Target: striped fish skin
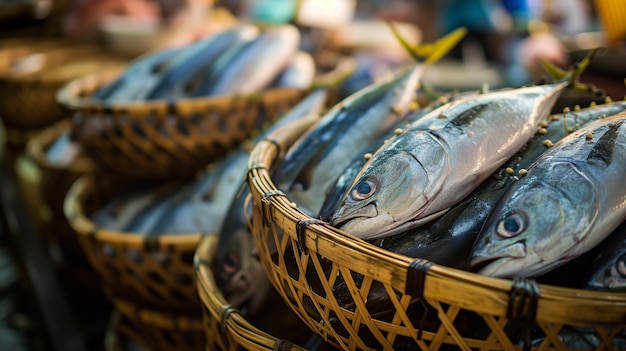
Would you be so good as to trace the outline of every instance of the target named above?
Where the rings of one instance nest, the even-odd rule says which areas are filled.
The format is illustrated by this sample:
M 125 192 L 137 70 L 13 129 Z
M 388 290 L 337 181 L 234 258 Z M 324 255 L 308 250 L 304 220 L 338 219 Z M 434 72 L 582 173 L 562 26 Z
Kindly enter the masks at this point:
M 528 173 L 512 186 L 500 200 L 498 205 L 490 215 L 475 243 L 470 256 L 471 265 L 478 268 L 480 274 L 497 277 L 535 277 L 550 271 L 589 251 L 606 238 L 626 217 L 626 188 L 622 186 L 623 176 L 626 169 L 626 112 L 589 123 L 561 140 L 541 155 L 528 169 Z
M 529 140 L 535 132 L 539 123 L 547 118 L 552 106 L 568 83 L 559 83 L 546 85 L 492 92 L 453 101 L 432 111 L 381 147 L 364 166 L 355 181 L 342 198 L 340 205 L 330 219 L 331 225 L 366 240 L 397 234 L 424 224 L 438 217 L 476 188 Z

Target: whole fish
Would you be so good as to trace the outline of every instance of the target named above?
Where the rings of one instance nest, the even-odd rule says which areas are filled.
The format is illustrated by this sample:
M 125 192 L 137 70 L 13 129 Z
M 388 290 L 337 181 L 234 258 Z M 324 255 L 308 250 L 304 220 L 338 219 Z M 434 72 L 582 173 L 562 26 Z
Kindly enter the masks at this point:
M 486 93 L 453 101 L 432 111 L 386 143 L 368 160 L 352 185 L 344 195 L 339 206 L 330 219 L 332 225 L 363 239 L 373 239 L 399 233 L 426 223 L 441 215 L 476 188 L 529 140 L 535 132 L 539 123 L 547 118 L 554 102 L 569 83 L 564 82 L 538 86 Z
M 416 88 L 418 76 L 421 72 L 421 65 L 407 70 L 381 83 L 371 85 L 350 96 L 332 108 L 289 149 L 282 163 L 277 166 L 274 180 L 280 189 L 286 192 L 293 201 L 313 215 L 318 213 L 323 201 L 322 196 L 330 186 L 350 160 L 351 156 L 345 150 L 358 150 L 373 141 L 406 116 L 412 100 L 411 95 Z M 398 87 L 409 94 L 400 94 L 404 101 L 397 103 L 398 96 L 397 91 Z M 399 107 L 394 110 L 394 105 Z
M 365 155 L 372 154 L 407 124 L 415 122 L 431 111 L 441 106 L 446 103 L 465 97 L 477 95 L 485 91 L 467 91 L 463 92 L 454 92 L 446 94 L 440 94 L 425 106 L 417 109 L 404 119 L 400 120 L 396 125 L 390 128 L 380 137 L 371 143 L 367 144 L 361 151 L 354 154 L 356 155 L 335 181 L 324 195 L 324 200 L 318 216 L 321 220 L 330 221 L 330 217 L 337 208 L 343 196 L 367 161 Z M 415 93 L 422 94 L 425 86 L 422 82 L 419 88 Z
M 167 65 L 173 58 L 184 50 L 184 47 L 175 47 L 166 48 L 156 51 L 147 53 L 133 60 L 127 66 L 117 78 L 95 91 L 92 97 L 99 100 L 122 101 L 129 101 L 144 100 L 153 88 L 158 84 L 161 72 L 166 69 Z
M 241 191 L 232 197 L 220 229 L 217 256 L 217 263 L 213 268 L 214 275 L 218 286 L 230 304 L 239 308 L 244 306 L 248 314 L 253 314 L 261 308 L 271 288 L 271 284 L 265 274 L 261 262 L 252 254 L 255 249 L 254 239 L 248 227 L 245 212 L 252 210 L 245 205 L 250 189 L 244 184 L 247 167 L 237 177 L 239 181 Z M 262 132 L 255 140 L 260 140 L 289 122 L 291 127 L 289 132 L 300 130 L 304 131 L 313 121 L 318 119 L 325 105 L 328 95 L 327 89 L 317 89 L 307 96 L 271 126 Z M 249 157 L 250 149 L 243 146 L 234 152 L 241 153 L 245 158 Z M 283 153 L 288 145 L 283 145 Z M 285 143 L 290 144 L 294 140 L 290 140 Z M 302 133 L 295 133 L 292 135 L 299 135 Z
M 609 235 L 626 217 L 626 188 L 622 186 L 623 175 L 626 170 L 626 112 L 591 122 L 561 140 L 541 155 L 528 169 L 528 173 L 512 186 L 500 200 L 498 205 L 488 218 L 471 251 L 470 262 L 472 266 L 480 265 L 479 274 L 500 277 L 534 277 L 550 271 L 592 249 Z
M 146 97 L 148 99 L 173 99 L 190 95 L 190 92 L 194 90 L 192 83 L 194 78 L 200 75 L 207 69 L 213 66 L 220 57 L 230 48 L 235 46 L 241 42 L 247 42 L 251 41 L 257 37 L 259 33 L 259 29 L 255 26 L 251 24 L 242 24 L 205 37 L 189 45 L 172 59 L 165 70 L 162 72 L 158 82 Z
M 415 101 L 420 79 L 428 64 L 439 58 L 461 39 L 464 32 L 456 31 L 430 45 L 431 50 L 423 63 L 417 62 L 382 81 L 368 86 L 347 97 L 328 111 L 317 124 L 313 126 L 289 150 L 281 164 L 277 165 L 274 180 L 279 188 L 286 192 L 291 199 L 298 204 L 300 208 L 314 216 L 319 213 L 324 201 L 322 194 L 326 193 L 346 166 L 352 161 L 353 152 L 357 152 L 387 133 L 391 127 L 396 126 L 410 116 L 408 112 L 417 107 Z
M 594 290 L 617 291 L 626 292 L 626 222 L 624 222 L 602 244 L 601 251 L 595 258 L 590 265 L 592 270 L 589 276 L 586 280 L 586 288 Z
M 201 82 L 201 87 L 195 92 L 193 96 L 204 95 L 241 94 L 257 92 L 271 83 L 288 64 L 291 59 L 298 51 L 300 40 L 300 33 L 294 25 L 283 25 L 268 29 L 240 50 L 227 64 L 224 68 L 218 70 L 219 74 L 218 79 L 208 76 L 209 84 Z M 207 92 L 204 87 L 208 88 Z

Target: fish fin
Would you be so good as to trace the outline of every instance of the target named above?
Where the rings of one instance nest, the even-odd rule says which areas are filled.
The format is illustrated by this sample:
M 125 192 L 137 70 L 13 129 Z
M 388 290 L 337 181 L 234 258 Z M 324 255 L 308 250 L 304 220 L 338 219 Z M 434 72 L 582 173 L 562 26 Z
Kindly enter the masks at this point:
M 466 28 L 462 27 L 457 29 L 443 37 L 432 43 L 425 43 L 413 46 L 406 41 L 399 32 L 393 22 L 388 20 L 387 22 L 394 36 L 413 58 L 417 62 L 424 60 L 425 63 L 432 63 L 437 61 L 446 54 L 464 37 L 467 32 Z
M 358 65 L 356 59 L 351 57 L 347 57 L 339 60 L 336 65 L 334 69 L 329 72 L 316 76 L 311 84 L 311 89 L 330 88 L 339 86 L 343 82 L 353 74 L 356 70 Z
M 614 151 L 614 147 L 616 143 L 617 138 L 619 135 L 619 129 L 624 124 L 623 120 L 622 120 L 611 125 L 607 131 L 598 139 L 594 146 L 591 150 L 587 157 L 588 160 L 595 160 L 607 166 L 612 162 Z
M 554 82 L 563 82 L 568 81 L 571 88 L 584 90 L 588 89 L 587 85 L 580 83 L 579 79 L 581 75 L 587 68 L 590 65 L 591 61 L 598 52 L 599 48 L 594 48 L 589 51 L 585 57 L 580 61 L 575 63 L 570 70 L 567 71 L 563 70 L 552 63 L 544 59 L 540 59 L 540 62 L 543 68 L 549 76 Z

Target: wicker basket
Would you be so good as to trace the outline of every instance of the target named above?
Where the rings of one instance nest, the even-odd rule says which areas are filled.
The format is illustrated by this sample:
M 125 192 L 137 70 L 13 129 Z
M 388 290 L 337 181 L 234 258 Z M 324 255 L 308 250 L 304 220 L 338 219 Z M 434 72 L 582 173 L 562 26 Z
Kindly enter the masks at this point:
M 200 315 L 170 313 L 144 308 L 122 300 L 114 301 L 115 309 L 111 316 L 108 339 L 105 343 L 106 351 L 125 351 L 134 350 L 138 346 L 151 351 L 170 351 L 174 350 L 189 351 L 203 351 L 205 342 L 202 330 L 202 319 Z M 134 344 L 132 348 L 126 346 L 130 343 Z
M 106 178 L 83 175 L 69 189 L 64 204 L 64 212 L 71 226 L 75 231 L 82 248 L 91 265 L 101 278 L 105 292 L 112 301 L 123 300 L 141 307 L 158 311 L 179 313 L 200 312 L 200 304 L 194 279 L 193 258 L 195 250 L 201 237 L 201 233 L 162 235 L 153 237 L 113 231 L 96 227 L 89 217 L 94 211 L 105 203 L 107 195 L 117 191 L 126 191 L 129 185 L 124 185 Z
M 486 277 L 389 252 L 307 216 L 273 184 L 268 171 L 277 159 L 276 141 L 261 141 L 255 147 L 250 157 L 248 180 L 253 200 L 252 229 L 260 258 L 271 281 L 286 302 L 312 330 L 337 347 L 348 350 L 414 349 L 429 350 L 521 350 L 523 345 L 534 350 L 566 350 L 557 333 L 562 330 L 591 330 L 597 334 L 597 350 L 615 350 L 625 345 L 617 345 L 616 334 L 626 331 L 626 294 L 578 290 L 537 284 L 532 280 L 507 280 Z M 389 313 L 376 313 L 367 302 L 372 286 L 384 288 L 388 296 Z M 335 281 L 343 279 L 353 301 L 351 309 L 344 301 L 340 304 L 333 289 Z M 531 343 L 529 339 L 541 334 L 545 335 L 541 342 Z
M 158 179 L 193 176 L 196 172 L 238 145 L 264 124 L 273 121 L 288 110 L 304 97 L 306 91 L 286 88 L 272 89 L 252 95 L 191 98 L 179 99 L 172 103 L 162 100 L 116 103 L 108 105 L 103 102 L 89 97 L 96 89 L 111 81 L 120 74 L 120 70 L 109 70 L 76 79 L 63 87 L 58 93 L 58 101 L 65 106 L 76 111 L 76 136 L 103 169 L 131 178 Z
M 81 176 L 85 174 L 92 174 L 95 170 L 95 166 L 92 160 L 84 154 L 79 154 L 68 166 L 63 166 L 52 163 L 46 158 L 46 152 L 53 142 L 72 127 L 70 119 L 64 119 L 53 124 L 34 136 L 26 143 L 26 156 L 32 159 L 40 171 L 40 187 L 42 202 L 41 206 L 46 208 L 41 210 L 49 213 L 47 226 L 48 230 L 44 234 L 59 247 L 64 255 L 64 259 L 69 262 L 88 263 L 74 232 L 69 225 L 63 211 L 63 203 L 70 186 Z
M 42 128 L 60 119 L 71 116 L 56 100 L 56 93 L 64 84 L 73 79 L 109 66 L 122 66 L 126 61 L 108 54 L 95 46 L 87 45 L 70 45 L 63 41 L 37 41 L 33 40 L 21 45 L 17 45 L 0 49 L 0 98 L 3 102 L 0 106 L 0 116 L 7 129 L 33 129 Z M 24 72 L 15 73 L 12 68 L 15 62 L 30 55 L 36 62 L 34 72 Z
M 257 329 L 242 316 L 237 309 L 228 304 L 221 292 L 217 287 L 210 267 L 215 263 L 218 239 L 216 234 L 206 236 L 200 241 L 195 258 L 195 271 L 198 290 L 202 303 L 203 321 L 203 330 L 205 335 L 207 351 L 222 350 L 254 350 L 258 351 L 285 350 L 306 350 L 290 341 L 277 338 Z

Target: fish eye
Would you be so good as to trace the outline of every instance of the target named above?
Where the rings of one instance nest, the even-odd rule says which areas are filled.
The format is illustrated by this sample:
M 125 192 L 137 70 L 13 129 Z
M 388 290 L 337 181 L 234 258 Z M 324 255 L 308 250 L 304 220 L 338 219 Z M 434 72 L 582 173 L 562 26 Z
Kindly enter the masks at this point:
M 235 273 L 239 270 L 240 266 L 240 261 L 238 256 L 232 253 L 230 253 L 226 255 L 223 265 L 223 271 L 231 275 Z
M 621 276 L 626 278 L 626 254 L 622 254 L 617 260 L 616 265 L 616 269 L 617 271 Z
M 525 216 L 521 213 L 513 211 L 506 214 L 502 217 L 498 223 L 496 228 L 496 232 L 500 237 L 507 238 L 513 237 L 519 235 L 526 227 L 527 222 Z
M 365 178 L 356 185 L 351 192 L 351 198 L 354 200 L 362 200 L 368 198 L 373 195 L 377 188 L 376 184 L 373 180 L 369 178 Z

